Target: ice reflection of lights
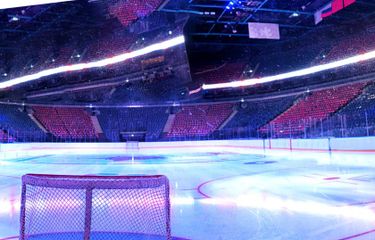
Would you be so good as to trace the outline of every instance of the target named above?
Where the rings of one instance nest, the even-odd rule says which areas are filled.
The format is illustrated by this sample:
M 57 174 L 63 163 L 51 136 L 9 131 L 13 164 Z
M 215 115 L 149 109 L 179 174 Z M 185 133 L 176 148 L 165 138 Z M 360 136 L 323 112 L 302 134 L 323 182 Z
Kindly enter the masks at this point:
M 191 197 L 175 197 L 171 198 L 171 204 L 174 205 L 193 205 L 195 203 L 195 199 Z
M 310 215 L 325 216 L 332 216 L 356 218 L 362 220 L 375 221 L 375 212 L 370 208 L 363 206 L 360 207 L 356 206 L 337 206 L 326 203 L 311 201 L 300 201 L 289 199 L 283 199 L 278 197 L 270 196 L 264 197 L 264 195 L 254 194 L 249 195 L 245 195 L 234 198 L 210 198 L 199 200 L 203 204 L 228 206 L 233 205 L 244 208 L 261 209 L 272 211 L 284 211 L 308 214 Z
M 42 201 L 34 202 L 32 206 L 36 209 L 45 210 L 45 209 L 52 210 L 65 209 L 79 208 L 84 206 L 84 201 L 75 201 L 57 200 L 52 201 Z M 112 199 L 105 201 L 103 199 L 93 200 L 93 207 L 98 207 L 109 206 L 113 207 L 127 205 L 125 206 L 139 207 L 143 207 L 145 203 L 143 199 L 135 200 L 137 199 L 128 199 L 112 198 Z M 20 201 L 12 201 L 8 199 L 0 199 L 0 215 L 12 214 L 16 211 L 18 212 L 20 208 Z M 175 196 L 177 197 L 171 197 L 171 205 L 192 205 L 195 203 L 195 199 L 189 196 L 185 197 Z M 161 204 L 162 202 L 158 200 L 153 201 L 148 201 L 149 205 Z
M 190 196 L 184 197 L 171 197 L 171 204 L 176 206 L 187 205 L 193 205 L 197 203 L 209 205 L 213 205 L 227 207 L 237 206 L 235 207 L 254 209 L 262 209 L 270 211 L 283 211 L 307 214 L 311 215 L 355 218 L 360 220 L 375 221 L 375 212 L 370 207 L 362 206 L 337 206 L 325 203 L 310 201 L 300 201 L 289 199 L 283 199 L 278 197 L 270 196 L 265 197 L 263 194 L 250 194 L 237 197 L 238 198 L 210 198 L 197 200 Z M 0 202 L 0 215 L 12 214 L 20 209 L 20 202 L 1 199 Z M 40 209 L 48 206 L 50 210 L 55 209 L 72 208 L 81 207 L 84 205 L 76 202 L 76 204 L 60 202 L 55 202 L 52 204 L 44 204 L 39 202 L 36 206 Z M 109 204 L 113 206 L 126 202 L 126 200 L 117 201 L 116 199 L 117 204 Z M 94 207 L 105 203 L 94 203 Z M 139 201 L 139 206 L 145 203 L 140 201 Z
M 5 161 L 1 161 L 0 159 L 0 166 L 10 165 L 10 163 Z
M 0 199 L 0 215 L 4 215 L 8 214 L 12 216 L 15 212 L 19 212 L 20 206 L 20 201 L 14 201 L 7 199 Z

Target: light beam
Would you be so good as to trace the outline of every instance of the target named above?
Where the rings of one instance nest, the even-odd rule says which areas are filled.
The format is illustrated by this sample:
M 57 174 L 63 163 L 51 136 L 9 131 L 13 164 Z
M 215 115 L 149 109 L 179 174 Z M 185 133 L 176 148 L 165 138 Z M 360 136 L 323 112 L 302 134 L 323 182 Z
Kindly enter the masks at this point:
M 0 3 L 0 9 L 5 9 L 23 7 L 30 6 L 47 4 L 63 2 L 73 1 L 75 0 L 1 0 Z
M 184 43 L 185 41 L 184 36 L 182 35 L 159 43 L 153 44 L 142 49 L 137 50 L 119 55 L 109 58 L 104 59 L 97 61 L 72 65 L 68 65 L 50 69 L 44 70 L 37 73 L 24 76 L 17 78 L 11 79 L 0 83 L 0 89 L 6 88 L 20 84 L 32 81 L 45 77 L 61 73 L 76 71 L 87 69 L 102 67 L 126 61 L 126 60 L 148 54 L 155 51 L 164 50 Z
M 223 83 L 211 84 L 203 84 L 202 89 L 205 90 L 228 88 L 246 87 L 262 83 L 266 83 L 276 81 L 283 80 L 296 77 L 304 76 L 332 69 L 349 65 L 364 61 L 367 61 L 375 58 L 375 50 L 367 53 L 361 54 L 344 59 L 325 64 L 315 66 L 294 71 L 266 77 L 260 78 L 255 78 L 237 81 Z

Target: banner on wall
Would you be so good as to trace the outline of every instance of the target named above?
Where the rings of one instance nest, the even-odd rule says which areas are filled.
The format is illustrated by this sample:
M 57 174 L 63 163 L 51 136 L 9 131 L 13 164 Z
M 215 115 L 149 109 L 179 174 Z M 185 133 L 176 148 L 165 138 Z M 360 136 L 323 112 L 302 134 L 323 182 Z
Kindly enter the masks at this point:
M 280 39 L 280 35 L 279 24 L 267 23 L 249 22 L 251 23 L 248 23 L 249 34 L 249 38 L 254 39 L 274 39 L 278 40 Z
M 323 19 L 328 17 L 350 5 L 356 2 L 356 0 L 334 0 L 324 6 L 316 12 L 315 13 L 314 15 L 315 23 L 316 24 L 320 23 Z

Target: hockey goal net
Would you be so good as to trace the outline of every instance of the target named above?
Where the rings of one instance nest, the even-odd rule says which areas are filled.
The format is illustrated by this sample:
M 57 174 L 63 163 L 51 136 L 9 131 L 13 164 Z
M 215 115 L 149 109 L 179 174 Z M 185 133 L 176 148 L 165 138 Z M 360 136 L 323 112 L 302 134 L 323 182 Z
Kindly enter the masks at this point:
M 121 239 L 125 240 L 132 239 L 171 239 L 170 220 L 169 184 L 166 176 L 138 176 L 132 177 L 122 176 L 106 177 L 96 176 L 75 176 L 41 175 L 28 174 L 22 177 L 22 186 L 20 239 L 89 239 L 102 240 Z
M 139 151 L 139 142 L 135 141 L 130 141 L 126 142 L 126 152 L 129 153 L 138 153 Z

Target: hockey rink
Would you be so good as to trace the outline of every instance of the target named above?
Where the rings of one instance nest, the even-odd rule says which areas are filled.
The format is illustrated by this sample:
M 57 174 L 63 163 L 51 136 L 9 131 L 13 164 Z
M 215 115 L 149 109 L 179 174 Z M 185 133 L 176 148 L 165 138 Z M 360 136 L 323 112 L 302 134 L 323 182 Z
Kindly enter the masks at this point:
M 172 220 L 172 235 L 183 239 L 212 240 L 287 239 L 342 240 L 347 239 L 370 240 L 375 239 L 375 165 L 370 163 L 375 160 L 375 154 L 347 154 L 332 156 L 328 154 L 321 155 L 324 161 L 306 152 L 296 153 L 293 158 L 283 154 L 265 155 L 258 153 L 243 153 L 211 148 L 204 151 L 185 150 L 181 148 L 172 152 L 158 153 L 151 153 L 141 150 L 110 154 L 93 153 L 75 154 L 55 154 L 48 152 L 34 156 L 6 157 L 0 158 L 0 240 L 18 239 L 21 180 L 21 176 L 28 173 L 48 174 L 83 175 L 147 175 L 162 174 L 169 178 L 171 186 Z M 340 163 L 341 158 L 345 164 Z

